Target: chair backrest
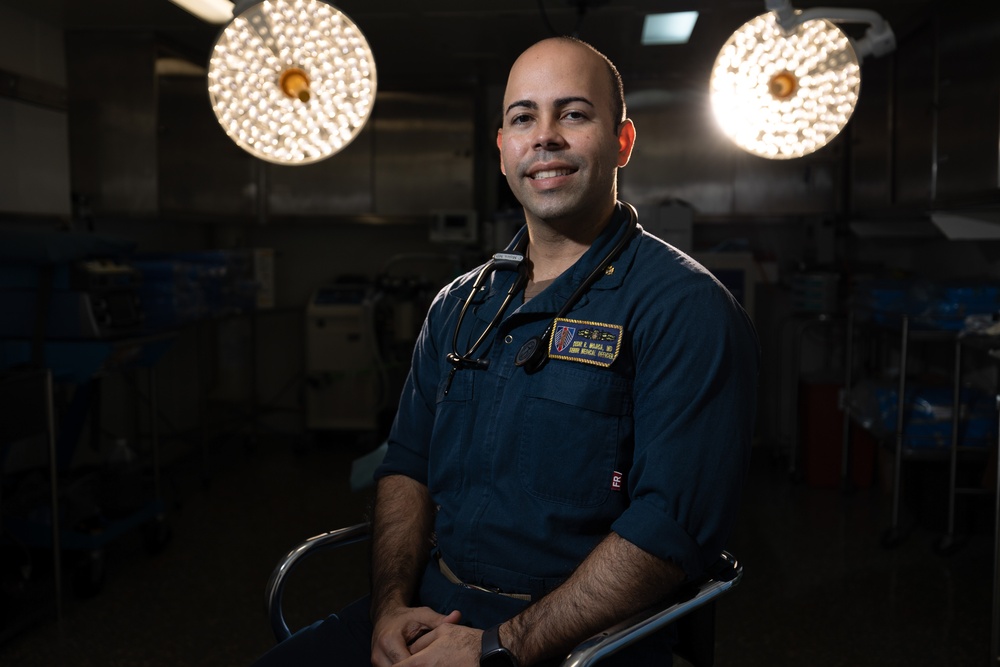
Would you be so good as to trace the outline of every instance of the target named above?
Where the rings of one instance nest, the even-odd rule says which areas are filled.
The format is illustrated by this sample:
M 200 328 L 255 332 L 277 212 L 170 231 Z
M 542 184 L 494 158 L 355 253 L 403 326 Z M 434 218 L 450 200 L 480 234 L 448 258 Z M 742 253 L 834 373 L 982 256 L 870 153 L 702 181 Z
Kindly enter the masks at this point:
M 271 574 L 265 590 L 265 606 L 274 636 L 278 643 L 286 639 L 292 634 L 285 619 L 282 603 L 283 593 L 288 577 L 298 564 L 307 557 L 321 550 L 334 549 L 342 547 L 369 539 L 371 530 L 370 523 L 362 523 L 325 533 L 309 538 L 295 547 L 282 558 Z

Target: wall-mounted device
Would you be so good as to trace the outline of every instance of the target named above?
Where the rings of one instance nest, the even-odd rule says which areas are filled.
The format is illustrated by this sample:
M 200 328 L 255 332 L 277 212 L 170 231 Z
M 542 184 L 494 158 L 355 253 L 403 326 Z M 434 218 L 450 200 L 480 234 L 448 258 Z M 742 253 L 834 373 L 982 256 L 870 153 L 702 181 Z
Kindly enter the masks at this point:
M 475 210 L 456 210 L 454 211 L 439 211 L 434 213 L 430 231 L 430 238 L 431 242 L 450 243 L 476 243 L 478 239 L 478 220 Z
M 369 284 L 343 283 L 324 286 L 314 292 L 306 309 L 306 420 L 308 429 L 321 430 L 371 431 L 376 429 L 385 389 L 384 367 L 381 360 L 375 328 L 375 310 L 380 296 Z

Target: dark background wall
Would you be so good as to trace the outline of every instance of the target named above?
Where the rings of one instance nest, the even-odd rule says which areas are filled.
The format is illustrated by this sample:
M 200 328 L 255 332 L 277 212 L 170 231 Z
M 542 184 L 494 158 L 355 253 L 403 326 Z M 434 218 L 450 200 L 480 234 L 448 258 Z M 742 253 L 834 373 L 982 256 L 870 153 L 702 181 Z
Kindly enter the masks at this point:
M 374 277 L 403 258 L 417 256 L 404 270 L 434 285 L 485 257 L 517 223 L 498 167 L 494 139 L 505 74 L 513 55 L 548 32 L 535 2 L 510 3 L 505 9 L 451 7 L 446 1 L 416 8 L 395 2 L 340 3 L 367 33 L 380 67 L 379 93 L 371 123 L 343 153 L 313 166 L 283 167 L 257 161 L 228 141 L 210 110 L 202 71 L 217 27 L 204 26 L 167 2 L 142 3 L 149 15 L 130 17 L 136 3 L 88 3 L 89 16 L 73 4 L 52 0 L 31 5 L 0 1 L 0 74 L 8 86 L 0 86 L 0 228 L 90 233 L 125 238 L 141 252 L 271 247 L 275 252 L 275 307 L 249 324 L 182 330 L 160 374 L 165 415 L 180 430 L 197 428 L 205 418 L 203 406 L 217 389 L 275 399 L 274 424 L 300 429 L 305 308 L 314 290 L 343 276 Z M 784 352 L 771 332 L 791 313 L 789 282 L 804 271 L 829 270 L 850 276 L 884 272 L 935 277 L 997 277 L 997 243 L 988 239 L 950 240 L 932 223 L 935 211 L 1000 219 L 1000 52 L 1000 7 L 978 7 L 975 21 L 927 2 L 877 2 L 864 5 L 883 12 L 897 33 L 896 52 L 864 61 L 860 103 L 846 130 L 824 150 L 795 161 L 767 161 L 743 153 L 719 135 L 708 107 L 708 75 L 717 50 L 732 30 L 764 9 L 762 2 L 700 2 L 703 12 L 690 46 L 638 48 L 636 27 L 657 2 L 600 3 L 582 18 L 572 8 L 551 2 L 548 20 L 563 29 L 579 25 L 580 35 L 608 53 L 622 69 L 639 138 L 632 162 L 621 174 L 621 196 L 635 203 L 646 220 L 654 220 L 665 202 L 681 202 L 693 213 L 684 248 L 700 254 L 723 248 L 743 251 L 753 259 L 757 322 L 773 369 Z M 481 224 L 477 243 L 433 243 L 428 232 L 437 212 L 473 211 Z M 127 386 L 109 378 L 107 390 L 124 398 L 104 402 L 107 423 L 129 425 Z M 772 438 L 779 379 L 773 372 L 766 379 L 761 431 Z M 252 364 L 257 375 L 250 385 L 227 376 L 231 358 Z M 183 73 L 164 66 L 168 57 L 188 64 Z

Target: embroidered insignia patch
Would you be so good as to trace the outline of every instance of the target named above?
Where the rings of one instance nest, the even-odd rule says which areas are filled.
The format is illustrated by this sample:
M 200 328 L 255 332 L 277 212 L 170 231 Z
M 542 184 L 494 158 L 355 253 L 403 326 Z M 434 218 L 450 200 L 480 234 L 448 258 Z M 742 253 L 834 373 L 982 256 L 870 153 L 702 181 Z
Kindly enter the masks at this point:
M 622 336 L 622 326 L 567 319 L 556 319 L 549 343 L 549 357 L 608 367 L 617 359 L 620 348 Z

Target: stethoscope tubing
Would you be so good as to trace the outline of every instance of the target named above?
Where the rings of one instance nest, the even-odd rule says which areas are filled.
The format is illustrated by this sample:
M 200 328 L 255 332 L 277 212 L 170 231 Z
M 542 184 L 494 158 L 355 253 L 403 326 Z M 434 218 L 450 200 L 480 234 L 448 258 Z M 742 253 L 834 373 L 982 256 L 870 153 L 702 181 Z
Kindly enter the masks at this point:
M 453 366 L 448 383 L 458 369 L 473 367 L 485 369 L 490 365 L 488 359 L 478 359 L 471 357 L 498 325 L 513 298 L 522 290 L 528 279 L 523 253 L 515 250 L 514 252 L 497 253 L 479 272 L 465 301 L 456 324 L 452 342 L 453 351 L 447 355 L 447 359 Z M 615 245 L 595 266 L 549 322 L 542 334 L 531 338 L 522 345 L 515 359 L 515 365 L 522 367 L 529 373 L 538 371 L 548 358 L 548 347 L 545 343 L 550 337 L 556 321 L 566 316 L 587 291 L 606 271 L 608 266 L 625 248 L 631 240 L 638 225 L 638 216 L 635 208 L 627 202 L 621 202 L 629 212 L 628 228 Z M 458 354 L 458 339 L 467 310 L 488 276 L 495 271 L 515 269 L 519 274 L 511 285 L 499 309 L 485 329 L 464 355 Z

